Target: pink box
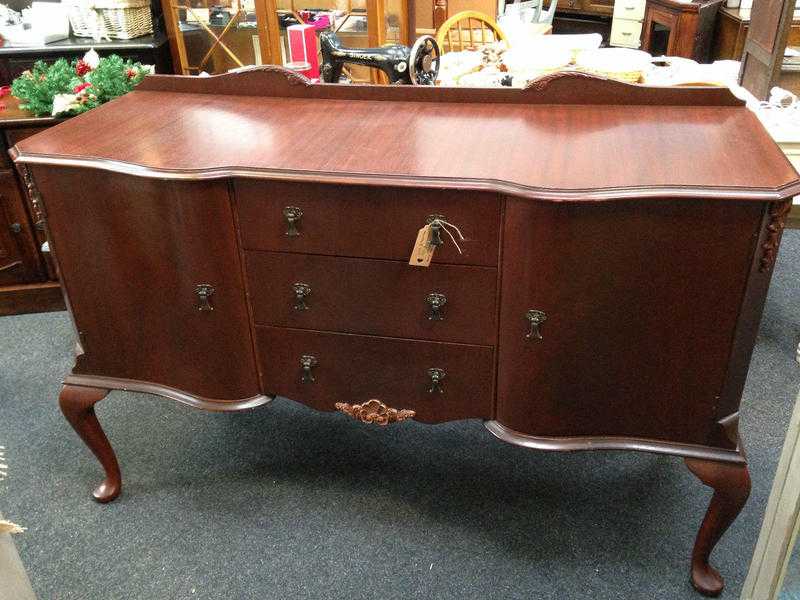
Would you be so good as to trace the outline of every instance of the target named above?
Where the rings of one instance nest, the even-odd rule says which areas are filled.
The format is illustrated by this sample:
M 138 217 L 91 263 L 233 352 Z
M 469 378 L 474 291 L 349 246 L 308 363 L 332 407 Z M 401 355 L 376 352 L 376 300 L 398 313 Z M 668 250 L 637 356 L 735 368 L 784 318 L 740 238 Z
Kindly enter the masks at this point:
M 318 79 L 320 74 L 316 30 L 315 26 L 310 24 L 300 24 L 287 26 L 287 32 L 289 51 L 289 62 L 306 62 L 311 66 L 308 77 L 312 79 Z

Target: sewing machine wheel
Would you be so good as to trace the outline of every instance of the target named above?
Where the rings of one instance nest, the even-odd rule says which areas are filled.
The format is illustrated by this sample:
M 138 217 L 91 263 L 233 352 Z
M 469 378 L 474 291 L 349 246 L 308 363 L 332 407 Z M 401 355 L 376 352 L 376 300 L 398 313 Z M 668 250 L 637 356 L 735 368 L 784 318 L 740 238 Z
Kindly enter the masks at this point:
M 416 40 L 410 51 L 408 62 L 409 77 L 412 84 L 419 85 L 434 85 L 436 79 L 438 75 L 440 62 L 440 50 L 435 38 L 429 35 L 425 35 Z

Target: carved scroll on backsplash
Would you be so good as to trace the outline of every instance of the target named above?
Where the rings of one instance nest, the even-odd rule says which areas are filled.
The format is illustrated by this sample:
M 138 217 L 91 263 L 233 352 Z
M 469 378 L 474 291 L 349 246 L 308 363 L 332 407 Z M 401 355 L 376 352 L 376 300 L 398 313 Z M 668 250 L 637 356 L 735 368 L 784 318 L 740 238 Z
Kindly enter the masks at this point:
M 766 236 L 762 245 L 762 254 L 759 269 L 760 272 L 765 272 L 774 266 L 777 255 L 781 234 L 784 228 L 786 217 L 791 209 L 792 203 L 791 199 L 786 201 L 774 202 L 770 205 L 769 212 L 769 219 Z

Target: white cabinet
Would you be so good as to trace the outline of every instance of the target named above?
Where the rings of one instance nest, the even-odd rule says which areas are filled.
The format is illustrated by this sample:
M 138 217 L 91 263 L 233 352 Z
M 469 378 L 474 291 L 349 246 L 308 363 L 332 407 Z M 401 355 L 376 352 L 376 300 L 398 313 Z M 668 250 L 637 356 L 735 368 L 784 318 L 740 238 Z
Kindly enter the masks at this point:
M 641 44 L 642 21 L 644 16 L 645 10 L 646 0 L 615 0 L 614 6 L 612 26 L 610 38 L 610 45 L 632 48 L 639 48 Z

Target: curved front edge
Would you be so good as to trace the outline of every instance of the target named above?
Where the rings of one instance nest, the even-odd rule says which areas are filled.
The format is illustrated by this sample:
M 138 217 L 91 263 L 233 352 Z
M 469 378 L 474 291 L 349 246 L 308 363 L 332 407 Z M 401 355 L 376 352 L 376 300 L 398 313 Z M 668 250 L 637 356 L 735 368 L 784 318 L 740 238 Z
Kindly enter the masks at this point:
M 108 377 L 81 375 L 68 375 L 64 381 L 65 385 L 80 386 L 145 393 L 159 396 L 171 399 L 194 408 L 215 412 L 235 412 L 255 408 L 271 402 L 274 398 L 267 395 L 259 395 L 239 400 L 222 400 L 205 398 L 177 389 L 155 383 Z
M 593 437 L 548 437 L 527 435 L 508 428 L 496 421 L 485 421 L 484 425 L 495 436 L 505 442 L 537 450 L 554 451 L 622 450 L 645 452 L 672 455 L 681 457 L 744 464 L 745 460 L 741 454 L 735 451 L 702 446 L 628 437 L 597 436 Z

